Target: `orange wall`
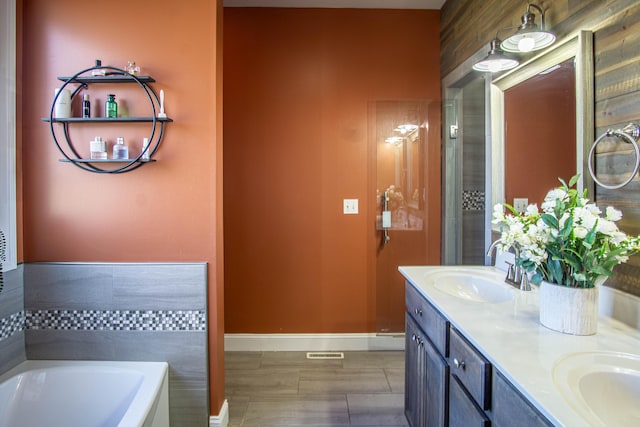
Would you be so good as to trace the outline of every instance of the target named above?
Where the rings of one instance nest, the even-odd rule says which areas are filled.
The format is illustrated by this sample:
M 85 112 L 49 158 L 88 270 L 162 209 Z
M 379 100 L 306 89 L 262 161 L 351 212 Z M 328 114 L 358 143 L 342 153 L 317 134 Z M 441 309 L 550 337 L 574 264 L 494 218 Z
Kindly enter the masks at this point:
M 24 261 L 91 261 L 120 262 L 205 261 L 209 263 L 209 304 L 211 411 L 217 414 L 223 400 L 223 350 L 221 344 L 223 326 L 221 166 L 221 78 L 219 21 L 222 1 L 196 0 L 188 2 L 189 6 L 172 0 L 88 2 L 83 0 L 23 0 L 22 100 L 23 246 Z M 52 141 L 48 126 L 39 119 L 48 115 L 54 88 L 61 85 L 56 78 L 92 66 L 96 58 L 102 59 L 104 65 L 122 66 L 131 58 L 157 80 L 155 89 L 165 89 L 167 114 L 176 121 L 168 125 L 165 137 L 156 157 L 158 162 L 122 175 L 92 174 L 57 161 L 61 157 Z M 114 139 L 120 133 L 135 132 L 128 129 L 117 130 L 97 125 L 90 132 Z
M 326 333 L 371 332 L 375 330 L 375 253 L 378 240 L 372 239 L 375 216 L 375 175 L 369 176 L 372 152 L 367 135 L 367 103 L 380 100 L 432 99 L 438 104 L 440 96 L 439 57 L 439 11 L 391 10 L 226 8 L 224 16 L 224 95 L 225 330 L 229 333 Z M 438 189 L 430 204 L 430 236 L 439 236 L 439 141 L 428 152 L 432 184 Z M 360 215 L 342 215 L 343 198 L 359 198 Z M 429 242 L 436 248 L 424 263 L 438 263 L 440 242 L 438 237 Z M 430 126 L 439 130 L 439 116 Z

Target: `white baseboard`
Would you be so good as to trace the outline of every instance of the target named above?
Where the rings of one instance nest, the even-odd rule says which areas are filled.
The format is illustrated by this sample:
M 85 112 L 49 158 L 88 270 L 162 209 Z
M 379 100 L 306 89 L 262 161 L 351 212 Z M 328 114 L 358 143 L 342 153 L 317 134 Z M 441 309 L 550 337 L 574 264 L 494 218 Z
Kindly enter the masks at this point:
M 228 404 L 227 400 L 225 400 L 220 410 L 219 415 L 215 416 L 211 415 L 209 421 L 209 427 L 227 427 L 229 422 L 228 408 Z
M 374 333 L 354 333 L 350 334 L 225 334 L 225 351 L 361 351 L 384 350 L 403 350 L 405 346 L 404 334 L 379 335 Z

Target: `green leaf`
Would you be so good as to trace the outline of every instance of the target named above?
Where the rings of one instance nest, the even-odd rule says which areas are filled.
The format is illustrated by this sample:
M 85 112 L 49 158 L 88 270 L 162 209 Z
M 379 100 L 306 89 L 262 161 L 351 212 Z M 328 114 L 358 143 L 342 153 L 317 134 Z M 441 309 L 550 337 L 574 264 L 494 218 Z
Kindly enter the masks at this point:
M 562 269 L 561 264 L 558 260 L 552 259 L 552 260 L 548 262 L 550 277 L 551 275 L 552 282 L 560 284 L 562 283 L 563 273 Z
M 569 237 L 573 228 L 573 216 L 569 216 L 567 220 L 565 222 L 564 226 L 560 232 L 560 236 L 565 239 Z
M 543 277 L 540 273 L 536 272 L 533 276 L 532 274 L 531 282 L 536 285 L 538 285 L 542 282 L 543 278 Z
M 558 178 L 559 181 L 563 184 L 563 188 L 566 190 L 568 190 L 569 186 L 568 187 L 566 183 L 562 178 Z
M 541 218 L 545 224 L 551 228 L 556 229 L 560 228 L 559 227 L 559 226 L 557 218 L 550 214 L 541 214 Z
M 569 182 L 569 186 L 571 187 L 575 186 L 580 176 L 580 174 L 576 174 L 571 178 Z

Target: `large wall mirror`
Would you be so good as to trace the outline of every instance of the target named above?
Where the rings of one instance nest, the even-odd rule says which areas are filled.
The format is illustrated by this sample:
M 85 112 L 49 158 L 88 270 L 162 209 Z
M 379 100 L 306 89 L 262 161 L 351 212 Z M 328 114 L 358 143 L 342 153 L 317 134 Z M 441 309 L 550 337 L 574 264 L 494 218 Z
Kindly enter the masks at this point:
M 593 182 L 588 171 L 588 154 L 594 139 L 593 39 L 591 31 L 580 31 L 539 54 L 513 70 L 493 79 L 491 86 L 491 203 L 513 203 L 515 198 L 527 198 L 529 203 L 540 204 L 547 190 L 558 185 L 558 177 L 567 180 L 577 173 L 581 178 L 578 184 L 579 189 L 587 189 L 589 198 L 593 198 Z

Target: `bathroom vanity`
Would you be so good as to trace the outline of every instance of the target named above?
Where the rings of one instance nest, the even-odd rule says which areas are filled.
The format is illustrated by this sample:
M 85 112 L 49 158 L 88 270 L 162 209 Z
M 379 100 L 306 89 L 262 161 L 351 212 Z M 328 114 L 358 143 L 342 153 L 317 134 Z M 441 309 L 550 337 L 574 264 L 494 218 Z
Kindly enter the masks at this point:
M 640 397 L 636 396 L 624 402 L 615 394 L 617 386 L 624 395 L 624 383 L 640 379 L 640 334 L 634 329 L 612 319 L 600 317 L 598 334 L 591 336 L 571 336 L 548 330 L 539 324 L 537 288 L 529 292 L 521 291 L 503 283 L 505 272 L 492 267 L 399 267 L 406 280 L 406 328 L 405 411 L 411 427 L 434 426 L 543 426 L 638 425 L 638 411 L 629 410 L 623 405 L 635 405 Z M 633 375 L 620 381 L 610 376 L 621 365 Z M 597 389 L 598 401 L 596 406 L 585 384 Z M 601 393 L 602 380 L 613 387 L 608 393 Z M 595 372 L 587 381 L 580 381 Z

